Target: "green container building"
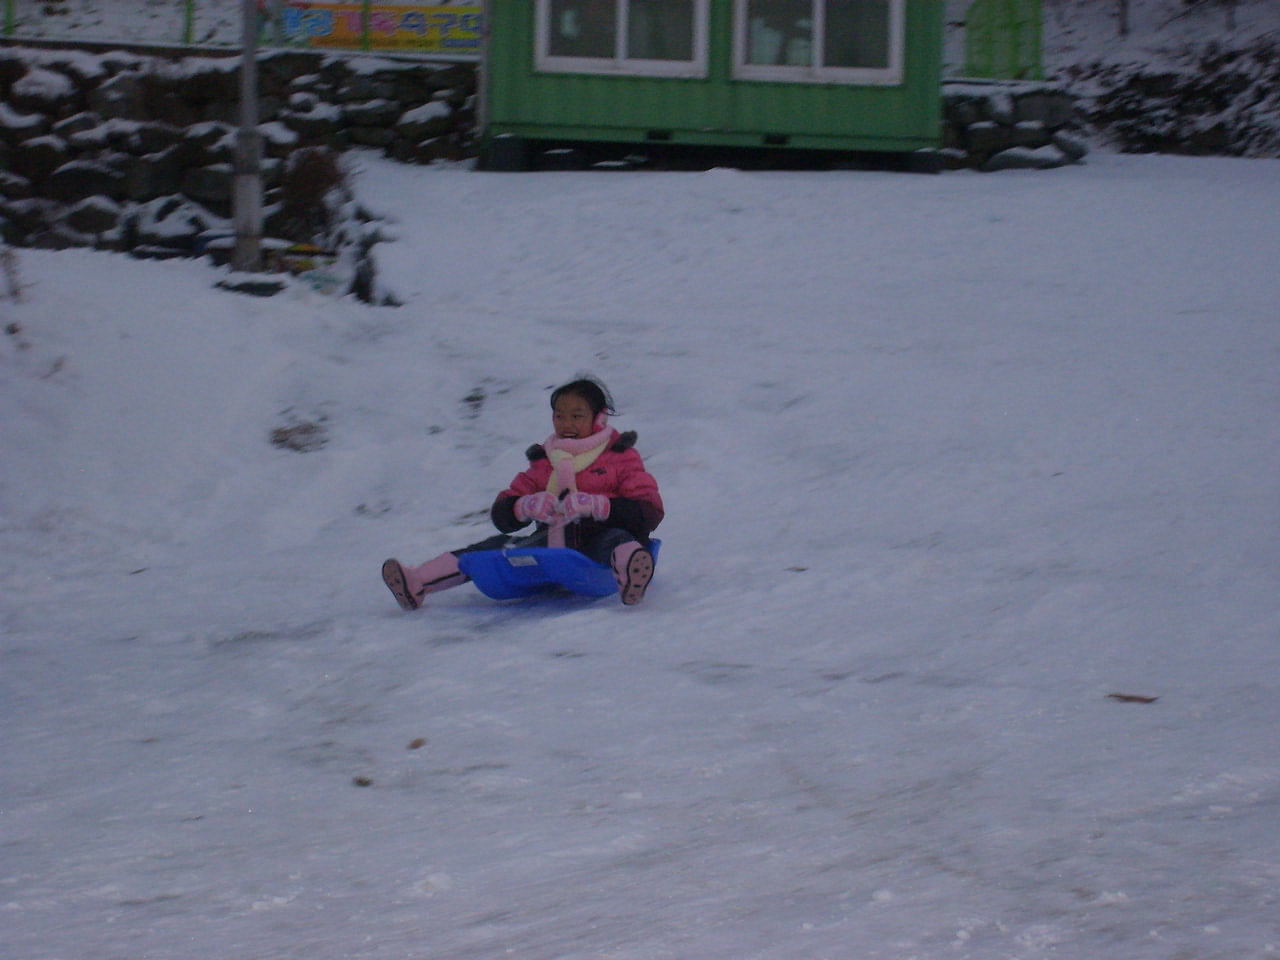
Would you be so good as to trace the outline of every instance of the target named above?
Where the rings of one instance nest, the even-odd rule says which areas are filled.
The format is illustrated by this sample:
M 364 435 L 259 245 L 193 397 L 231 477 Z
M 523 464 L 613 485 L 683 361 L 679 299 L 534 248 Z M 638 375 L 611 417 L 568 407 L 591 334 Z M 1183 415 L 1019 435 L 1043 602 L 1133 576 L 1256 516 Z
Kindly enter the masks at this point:
M 927 157 L 941 142 L 942 0 L 489 0 L 490 35 L 484 71 L 485 165 L 492 169 L 521 168 L 537 148 L 558 145 L 644 145 L 691 149 L 750 148 L 754 150 Z

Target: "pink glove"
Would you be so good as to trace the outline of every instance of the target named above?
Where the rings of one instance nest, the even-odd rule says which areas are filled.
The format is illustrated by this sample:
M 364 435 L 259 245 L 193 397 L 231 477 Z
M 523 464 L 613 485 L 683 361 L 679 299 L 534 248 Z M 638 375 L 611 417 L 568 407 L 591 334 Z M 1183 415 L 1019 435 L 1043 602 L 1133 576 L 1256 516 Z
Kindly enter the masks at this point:
M 603 495 L 577 492 L 570 494 L 560 501 L 560 510 L 567 522 L 571 522 L 588 517 L 601 521 L 607 519 L 610 513 L 610 499 Z
M 549 493 L 544 491 L 519 497 L 514 506 L 514 511 L 516 519 L 522 522 L 534 521 L 549 524 L 559 518 L 560 512 L 557 500 Z

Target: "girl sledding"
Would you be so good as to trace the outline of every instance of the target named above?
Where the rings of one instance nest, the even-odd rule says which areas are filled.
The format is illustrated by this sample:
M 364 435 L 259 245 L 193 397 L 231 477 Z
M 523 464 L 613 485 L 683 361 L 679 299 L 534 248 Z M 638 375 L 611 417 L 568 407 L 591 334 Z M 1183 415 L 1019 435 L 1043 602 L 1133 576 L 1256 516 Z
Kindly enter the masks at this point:
M 632 605 L 641 601 L 653 575 L 657 543 L 649 537 L 665 513 L 656 480 L 647 472 L 635 445 L 635 432 L 620 433 L 608 425 L 609 416 L 615 413 L 611 396 L 601 380 L 584 373 L 551 393 L 553 435 L 526 452 L 530 464 L 494 500 L 489 514 L 499 534 L 469 546 L 447 552 L 414 567 L 390 558 L 383 563 L 382 578 L 403 610 L 420 609 L 427 594 L 466 583 L 472 579 L 490 596 L 514 596 L 553 582 L 596 595 L 601 581 L 608 585 L 610 573 L 622 603 Z M 522 566 L 529 569 L 529 590 L 511 586 L 512 577 L 520 578 Z M 494 562 L 500 557 L 507 570 L 500 584 L 493 586 Z M 537 525 L 530 535 L 515 536 L 532 522 Z

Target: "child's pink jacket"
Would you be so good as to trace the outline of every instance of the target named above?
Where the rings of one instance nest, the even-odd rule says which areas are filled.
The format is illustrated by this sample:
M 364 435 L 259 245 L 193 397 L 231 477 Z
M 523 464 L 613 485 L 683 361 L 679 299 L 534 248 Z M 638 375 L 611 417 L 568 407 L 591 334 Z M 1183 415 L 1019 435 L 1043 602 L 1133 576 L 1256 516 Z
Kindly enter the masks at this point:
M 606 528 L 622 528 L 644 542 L 664 517 L 664 507 L 655 478 L 646 471 L 642 458 L 634 447 L 636 436 L 634 432 L 620 433 L 613 429 L 607 448 L 584 470 L 575 475 L 578 492 L 606 495 L 610 500 L 610 514 L 606 521 L 583 520 L 571 525 L 567 533 L 566 545 L 574 546 Z M 541 444 L 530 447 L 526 454 L 531 462 L 495 500 L 490 513 L 496 526 L 505 534 L 527 525 L 515 518 L 514 505 L 518 497 L 546 490 L 553 467 Z

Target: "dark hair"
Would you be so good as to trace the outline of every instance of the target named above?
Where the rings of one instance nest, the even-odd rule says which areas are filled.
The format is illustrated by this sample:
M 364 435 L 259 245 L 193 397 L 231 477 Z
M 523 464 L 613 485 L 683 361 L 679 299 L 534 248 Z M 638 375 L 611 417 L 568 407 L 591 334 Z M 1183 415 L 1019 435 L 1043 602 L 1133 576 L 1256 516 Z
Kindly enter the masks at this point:
M 553 409 L 560 396 L 569 395 L 578 396 L 587 402 L 591 409 L 593 416 L 603 412 L 613 415 L 615 411 L 604 387 L 593 379 L 579 378 L 557 388 L 551 393 L 550 404 Z

